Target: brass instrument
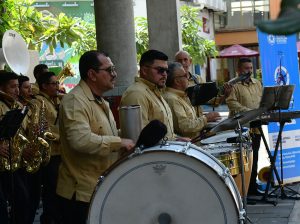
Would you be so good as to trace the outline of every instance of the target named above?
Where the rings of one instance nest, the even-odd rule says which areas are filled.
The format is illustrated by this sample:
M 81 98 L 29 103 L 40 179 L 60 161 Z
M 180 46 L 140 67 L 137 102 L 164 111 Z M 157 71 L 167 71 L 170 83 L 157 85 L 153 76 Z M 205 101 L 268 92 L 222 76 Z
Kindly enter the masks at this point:
M 11 139 L 11 158 L 0 157 L 0 171 L 8 170 L 9 171 L 14 171 L 21 167 L 20 166 L 23 150 L 27 147 L 28 147 L 29 142 L 27 138 L 21 133 L 23 129 L 19 129 L 15 136 Z M 20 106 L 16 100 L 12 97 L 5 93 L 1 91 L 0 92 L 0 98 L 11 110 L 19 108 Z M 8 140 L 4 140 L 4 144 L 9 144 Z
M 44 166 L 48 164 L 50 160 L 51 156 L 51 148 L 48 143 L 48 148 L 46 144 L 47 142 L 56 140 L 56 139 L 53 134 L 53 133 L 50 132 L 47 119 L 46 118 L 46 109 L 44 101 L 42 101 L 42 106 L 40 112 L 39 123 L 40 127 L 39 134 L 44 138 L 42 139 L 46 139 L 48 141 L 44 141 L 42 145 L 41 156 L 42 154 L 42 165 Z
M 28 134 L 28 138 L 30 142 L 30 149 L 33 150 L 33 157 L 28 161 L 23 157 L 23 165 L 27 172 L 33 173 L 39 170 L 40 166 L 46 164 L 50 161 L 44 161 L 48 159 L 44 159 L 45 155 L 51 154 L 51 149 L 49 144 L 46 140 L 50 141 L 53 134 L 45 131 L 49 127 L 45 123 L 46 118 L 45 117 L 45 106 L 43 100 L 40 113 L 39 113 L 37 105 L 36 105 L 29 101 L 28 104 L 32 112 L 31 117 L 31 123 L 28 128 L 27 132 Z
M 63 83 L 66 78 L 68 77 L 72 77 L 76 74 L 75 73 L 72 68 L 71 64 L 68 61 L 65 66 L 63 68 L 59 73 L 57 76 L 57 80 L 61 83 Z
M 258 180 L 262 182 L 263 183 L 267 183 L 267 182 L 270 177 L 269 178 L 270 170 L 270 166 L 266 166 L 262 168 L 261 168 L 259 172 L 258 173 Z

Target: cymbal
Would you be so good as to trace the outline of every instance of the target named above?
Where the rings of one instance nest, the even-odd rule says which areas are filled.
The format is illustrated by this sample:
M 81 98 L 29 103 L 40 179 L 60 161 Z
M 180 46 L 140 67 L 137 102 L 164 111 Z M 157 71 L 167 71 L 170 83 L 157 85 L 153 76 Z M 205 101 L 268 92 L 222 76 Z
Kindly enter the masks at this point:
M 210 130 L 210 132 L 216 133 L 221 131 L 232 130 L 238 127 L 238 122 L 242 125 L 243 125 L 255 119 L 267 109 L 263 108 L 257 108 L 259 109 L 255 109 L 248 111 L 242 112 L 237 114 L 232 117 L 225 120 L 221 122 Z

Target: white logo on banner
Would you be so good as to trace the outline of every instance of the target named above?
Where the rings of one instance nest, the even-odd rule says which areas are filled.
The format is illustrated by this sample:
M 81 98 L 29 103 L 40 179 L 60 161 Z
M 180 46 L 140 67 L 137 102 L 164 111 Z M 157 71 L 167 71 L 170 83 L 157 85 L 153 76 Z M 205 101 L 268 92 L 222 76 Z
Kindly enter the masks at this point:
M 274 77 L 275 83 L 278 85 L 289 85 L 290 81 L 289 73 L 288 72 L 286 68 L 282 66 L 281 65 L 281 69 L 280 66 L 278 66 L 275 70 Z

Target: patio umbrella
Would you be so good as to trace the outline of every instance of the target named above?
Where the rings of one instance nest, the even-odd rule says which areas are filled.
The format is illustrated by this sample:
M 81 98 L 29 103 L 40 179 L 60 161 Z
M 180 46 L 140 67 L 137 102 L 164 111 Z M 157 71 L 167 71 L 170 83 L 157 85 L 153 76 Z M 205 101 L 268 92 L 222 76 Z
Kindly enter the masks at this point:
M 256 57 L 256 61 L 258 62 L 258 60 L 259 52 L 255 51 L 237 44 L 236 44 L 226 48 L 219 52 L 219 56 L 216 57 L 219 58 L 226 58 L 233 59 L 233 63 L 232 72 L 230 72 L 234 74 L 231 75 L 229 74 L 230 77 L 228 77 L 229 79 L 235 77 L 234 73 L 235 70 L 235 58 L 246 57 Z
M 258 52 L 244 47 L 236 44 L 224 49 L 220 52 L 218 57 L 221 58 L 226 58 L 243 57 L 249 57 L 258 56 L 259 54 Z

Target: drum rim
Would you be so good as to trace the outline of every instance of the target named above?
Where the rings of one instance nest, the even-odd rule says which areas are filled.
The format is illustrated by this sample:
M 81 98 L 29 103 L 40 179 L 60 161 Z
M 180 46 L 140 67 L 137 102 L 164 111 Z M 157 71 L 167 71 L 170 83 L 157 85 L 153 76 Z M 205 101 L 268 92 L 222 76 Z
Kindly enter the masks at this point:
M 99 178 L 96 185 L 91 198 L 90 203 L 87 221 L 87 223 L 90 223 L 92 205 L 95 198 L 97 192 L 102 183 L 105 181 L 105 177 L 109 175 L 115 168 L 126 161 L 139 156 L 139 155 L 157 152 L 165 152 L 174 153 L 174 152 L 190 157 L 195 160 L 200 161 L 207 167 L 213 170 L 217 174 L 220 179 L 222 179 L 227 188 L 231 193 L 230 195 L 233 201 L 236 206 L 237 215 L 239 220 L 243 219 L 241 214 L 244 214 L 245 212 L 243 208 L 241 196 L 236 185 L 234 180 L 230 173 L 229 169 L 222 163 L 212 155 L 204 150 L 200 147 L 193 144 L 188 144 L 185 142 L 172 141 L 168 141 L 163 144 L 159 144 L 152 147 L 147 148 L 140 153 L 134 152 L 128 153 L 124 156 L 118 160 L 103 173 Z M 199 151 L 211 159 L 224 171 L 223 175 L 220 175 L 215 168 L 205 161 L 202 160 L 189 152 L 189 148 L 194 150 Z M 166 148 L 164 147 L 174 145 L 189 146 L 185 151 L 178 151 Z M 228 183 L 230 178 L 231 188 Z M 157 149 L 158 145 L 161 149 Z M 227 179 L 227 181 L 224 180 Z

